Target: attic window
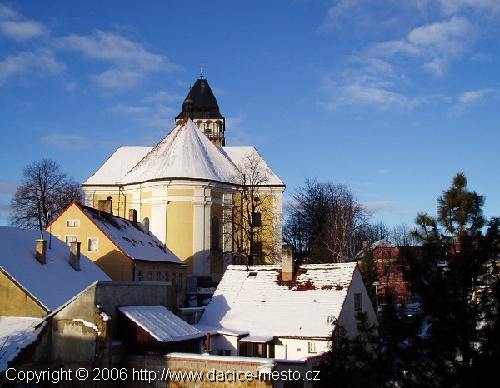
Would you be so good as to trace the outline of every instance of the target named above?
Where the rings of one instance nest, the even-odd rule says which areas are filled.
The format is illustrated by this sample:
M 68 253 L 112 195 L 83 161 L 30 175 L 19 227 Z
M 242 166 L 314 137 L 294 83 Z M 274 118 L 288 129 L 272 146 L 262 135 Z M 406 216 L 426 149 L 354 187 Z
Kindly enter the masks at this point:
M 249 272 L 248 277 L 252 277 L 254 278 L 256 277 L 258 273 L 256 272 Z
M 68 227 L 75 228 L 80 226 L 80 221 L 76 219 L 71 219 L 73 220 L 67 220 L 66 222 L 66 226 Z

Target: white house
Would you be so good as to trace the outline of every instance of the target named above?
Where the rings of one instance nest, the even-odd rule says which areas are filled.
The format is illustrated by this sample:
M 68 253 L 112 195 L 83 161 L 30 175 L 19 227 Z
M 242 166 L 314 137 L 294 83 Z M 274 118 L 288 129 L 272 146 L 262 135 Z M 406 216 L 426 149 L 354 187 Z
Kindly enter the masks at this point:
M 356 263 L 312 264 L 300 266 L 293 274 L 291 259 L 283 257 L 283 267 L 273 265 L 257 266 L 232 265 L 228 267 L 211 300 L 196 327 L 211 334 L 210 353 L 229 356 L 240 356 L 263 357 L 288 360 L 302 360 L 329 350 L 332 332 L 336 324 L 342 325 L 347 335 L 351 337 L 357 334 L 356 312 L 365 312 L 370 323 L 377 323 L 377 318 Z

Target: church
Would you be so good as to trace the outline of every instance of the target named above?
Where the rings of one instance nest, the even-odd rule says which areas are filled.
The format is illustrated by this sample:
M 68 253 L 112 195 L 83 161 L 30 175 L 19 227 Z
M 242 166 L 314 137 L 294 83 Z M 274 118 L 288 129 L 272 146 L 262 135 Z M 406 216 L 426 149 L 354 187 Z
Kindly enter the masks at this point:
M 175 117 L 175 127 L 155 147 L 127 146 L 118 148 L 95 173 L 84 182 L 85 205 L 121 217 L 139 221 L 188 266 L 188 275 L 198 277 L 209 277 L 215 281 L 220 280 L 227 265 L 234 263 L 245 264 L 272 264 L 281 262 L 282 232 L 282 200 L 285 184 L 271 169 L 254 146 L 226 146 L 226 123 L 207 79 L 200 75 L 183 101 L 181 112 Z

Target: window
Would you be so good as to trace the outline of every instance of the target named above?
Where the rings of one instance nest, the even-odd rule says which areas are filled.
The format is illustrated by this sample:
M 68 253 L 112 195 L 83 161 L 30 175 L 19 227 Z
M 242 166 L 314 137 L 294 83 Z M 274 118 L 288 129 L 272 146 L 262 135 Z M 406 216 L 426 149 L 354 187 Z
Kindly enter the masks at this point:
M 176 277 L 176 273 L 173 273 L 172 276 L 172 285 L 175 286 L 177 285 Z
M 66 235 L 65 240 L 66 244 L 69 246 L 71 242 L 76 242 L 78 240 L 77 236 L 73 235 Z
M 137 274 L 137 277 L 138 281 L 142 281 L 143 279 L 143 271 L 141 270 L 139 270 Z
M 80 226 L 80 221 L 78 220 L 73 219 L 71 220 L 67 220 L 66 222 L 66 226 L 72 228 L 76 228 Z
M 153 280 L 153 273 L 152 271 L 148 271 L 148 280 L 151 281 Z
M 169 281 L 169 272 L 165 272 L 164 275 L 164 279 L 165 281 Z
M 219 121 L 218 120 L 217 125 L 218 132 L 222 132 L 222 123 L 223 122 Z
M 218 217 L 212 217 L 211 228 L 211 249 L 214 250 L 220 250 L 221 246 L 220 241 L 221 240 L 220 225 Z
M 92 238 L 88 238 L 88 242 L 87 249 L 89 252 L 94 252 L 98 251 L 98 238 L 94 237 L 90 237 Z
M 317 353 L 316 347 L 316 343 L 314 342 L 308 342 L 308 353 Z
M 354 311 L 361 311 L 362 309 L 362 294 L 360 293 L 355 293 L 354 296 Z
M 262 216 L 261 212 L 253 212 L 252 217 L 252 227 L 261 227 L 262 225 Z
M 211 122 L 206 122 L 205 125 L 205 132 L 210 132 L 211 130 Z
M 160 281 L 161 279 L 161 273 L 159 270 L 157 273 L 157 281 Z

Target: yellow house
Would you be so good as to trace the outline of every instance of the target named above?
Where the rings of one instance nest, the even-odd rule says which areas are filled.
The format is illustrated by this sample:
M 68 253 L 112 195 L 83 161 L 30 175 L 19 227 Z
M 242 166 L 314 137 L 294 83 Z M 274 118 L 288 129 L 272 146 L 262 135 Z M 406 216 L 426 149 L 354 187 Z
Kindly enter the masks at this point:
M 97 281 L 111 280 L 104 272 L 87 258 L 79 253 L 78 244 L 73 243 L 71 249 L 65 244 L 58 240 L 50 241 L 48 234 L 37 231 L 1 226 L 0 231 L 0 316 L 9 316 L 43 318 L 50 312 L 55 310 L 80 293 Z
M 175 289 L 184 290 L 186 268 L 185 264 L 153 235 L 144 228 L 142 224 L 138 223 L 133 211 L 130 220 L 77 203 L 73 203 L 56 218 L 47 228 L 54 236 L 68 244 L 74 241 L 82 242 L 82 252 L 99 266 L 112 280 L 127 281 L 170 281 Z
M 255 161 L 265 178 L 253 186 L 251 200 L 265 198 L 266 215 L 260 218 L 261 225 L 267 225 L 266 232 L 255 233 L 256 239 L 253 250 L 263 263 L 280 262 L 282 241 L 282 197 L 285 186 L 283 182 L 270 168 L 253 146 L 237 147 L 225 146 L 225 122 L 206 79 L 199 79 L 183 102 L 182 111 L 176 119 L 177 126 L 154 147 L 119 147 L 98 170 L 83 183 L 86 205 L 124 217 L 134 212 L 145 227 L 151 232 L 188 266 L 188 274 L 200 277 L 209 277 L 219 281 L 226 266 L 233 262 L 233 252 L 241 252 L 237 248 L 245 247 L 245 234 L 242 229 L 248 229 L 249 220 L 241 209 L 248 207 L 248 199 L 242 200 L 242 188 L 249 187 L 244 179 L 240 179 L 247 161 L 251 159 Z M 258 219 L 258 211 L 251 215 Z

